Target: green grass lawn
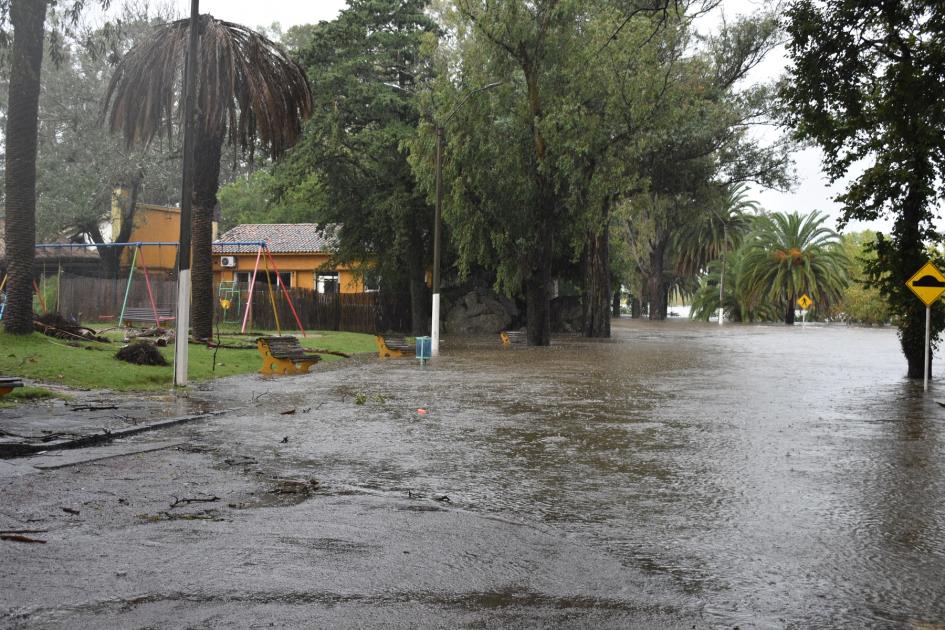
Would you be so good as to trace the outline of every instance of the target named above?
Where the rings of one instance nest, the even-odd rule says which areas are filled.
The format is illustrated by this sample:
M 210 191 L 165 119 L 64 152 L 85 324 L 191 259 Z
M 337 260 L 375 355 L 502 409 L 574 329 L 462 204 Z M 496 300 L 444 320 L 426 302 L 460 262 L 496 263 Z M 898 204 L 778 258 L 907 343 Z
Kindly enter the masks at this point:
M 108 344 L 82 342 L 75 345 L 37 333 L 27 336 L 15 336 L 0 332 L 0 374 L 31 379 L 39 382 L 81 388 L 129 391 L 159 390 L 169 388 L 173 379 L 172 366 L 143 366 L 133 365 L 116 359 L 115 354 L 122 345 L 119 333 L 106 333 L 115 342 Z M 222 334 L 223 344 L 253 346 L 252 349 L 217 349 L 214 369 L 214 349 L 194 344 L 189 345 L 189 378 L 194 381 L 255 372 L 261 368 L 261 358 L 255 348 L 255 336 L 241 336 L 233 334 Z M 350 354 L 375 351 L 373 336 L 358 333 L 311 331 L 300 341 L 305 348 L 339 351 Z M 173 346 L 160 349 L 170 364 L 173 360 Z M 322 355 L 324 361 L 339 360 L 338 356 Z

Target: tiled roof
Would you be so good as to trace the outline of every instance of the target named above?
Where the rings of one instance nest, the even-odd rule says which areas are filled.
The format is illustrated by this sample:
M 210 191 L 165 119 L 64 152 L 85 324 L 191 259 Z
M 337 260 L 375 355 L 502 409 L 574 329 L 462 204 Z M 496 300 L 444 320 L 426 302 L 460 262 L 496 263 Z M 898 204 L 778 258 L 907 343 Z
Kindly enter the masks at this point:
M 322 230 L 315 224 L 306 223 L 302 224 L 241 224 L 222 234 L 214 244 L 213 253 L 236 253 L 253 251 L 253 246 L 233 246 L 224 244 L 228 242 L 266 242 L 271 253 L 330 253 L 336 249 L 337 241 L 334 228 Z

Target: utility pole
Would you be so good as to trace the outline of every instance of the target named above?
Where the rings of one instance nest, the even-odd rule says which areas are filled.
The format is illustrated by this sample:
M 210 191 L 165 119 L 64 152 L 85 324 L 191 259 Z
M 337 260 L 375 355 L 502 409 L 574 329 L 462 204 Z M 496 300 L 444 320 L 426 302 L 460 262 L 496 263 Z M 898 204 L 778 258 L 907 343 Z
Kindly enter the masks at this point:
M 440 304 L 440 285 L 442 210 L 442 169 L 443 127 L 436 125 L 435 129 L 436 139 L 436 154 L 435 163 L 436 175 L 435 186 L 436 190 L 434 240 L 434 255 L 432 277 L 432 310 L 431 333 L 431 356 L 438 356 L 439 352 Z
M 191 0 L 191 11 L 189 31 L 189 43 L 184 72 L 184 132 L 180 223 L 178 257 L 178 290 L 174 363 L 174 386 L 183 387 L 187 385 L 188 377 L 189 325 L 191 301 L 191 224 L 194 169 L 195 104 L 196 98 L 196 65 L 198 61 L 199 29 L 199 0 Z

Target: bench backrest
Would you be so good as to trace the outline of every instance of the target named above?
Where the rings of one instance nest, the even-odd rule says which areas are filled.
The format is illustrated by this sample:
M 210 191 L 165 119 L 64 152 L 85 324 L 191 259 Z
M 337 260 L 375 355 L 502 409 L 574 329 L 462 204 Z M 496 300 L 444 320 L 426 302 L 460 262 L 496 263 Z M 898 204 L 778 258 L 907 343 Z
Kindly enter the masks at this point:
M 304 350 L 297 338 L 292 336 L 272 337 L 263 337 L 259 339 L 268 345 L 271 356 L 278 358 L 289 358 L 304 354 Z

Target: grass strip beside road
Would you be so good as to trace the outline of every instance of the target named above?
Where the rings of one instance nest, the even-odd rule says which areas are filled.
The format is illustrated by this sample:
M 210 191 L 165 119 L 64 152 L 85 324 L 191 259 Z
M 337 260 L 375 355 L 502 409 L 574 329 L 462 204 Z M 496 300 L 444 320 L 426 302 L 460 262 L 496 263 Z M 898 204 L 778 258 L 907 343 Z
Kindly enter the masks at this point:
M 11 335 L 0 331 L 0 374 L 82 389 L 109 389 L 119 391 L 143 391 L 167 389 L 173 384 L 173 366 L 145 366 L 133 365 L 116 359 L 115 354 L 124 343 L 117 336 L 111 344 L 85 342 L 73 343 L 36 333 L 25 336 Z M 194 381 L 258 372 L 262 360 L 255 348 L 255 337 L 223 334 L 221 340 L 224 345 L 252 345 L 253 349 L 238 349 L 222 348 L 216 351 L 216 368 L 213 367 L 215 349 L 193 344 L 189 346 L 189 378 Z M 322 331 L 312 331 L 299 341 L 306 348 L 338 351 L 350 354 L 375 351 L 373 336 L 357 333 Z M 160 349 L 169 363 L 173 362 L 173 345 Z M 336 355 L 321 355 L 324 361 L 340 360 Z

